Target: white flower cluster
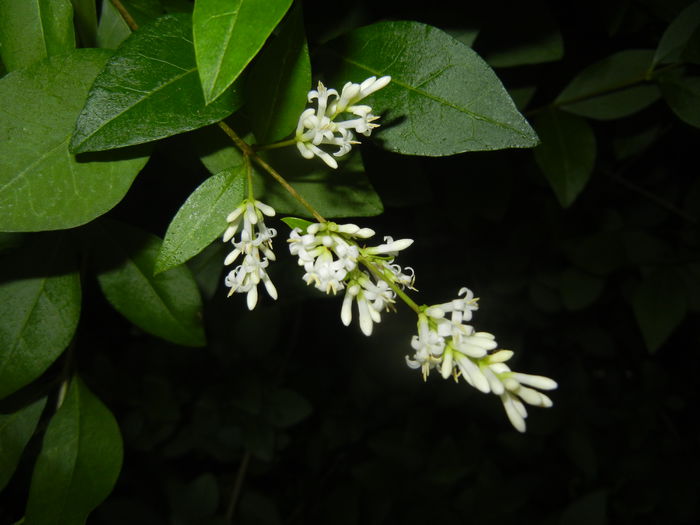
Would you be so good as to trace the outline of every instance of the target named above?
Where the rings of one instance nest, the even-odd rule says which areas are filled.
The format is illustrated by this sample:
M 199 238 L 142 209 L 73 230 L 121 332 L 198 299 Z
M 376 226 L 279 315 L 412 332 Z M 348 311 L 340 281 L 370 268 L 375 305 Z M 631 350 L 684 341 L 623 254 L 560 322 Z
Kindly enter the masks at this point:
M 406 273 L 393 261 L 398 252 L 408 247 L 414 242 L 410 239 L 394 240 L 390 237 L 385 237 L 385 242 L 375 247 L 360 247 L 357 242 L 374 236 L 373 230 L 352 224 L 338 224 L 330 222 L 310 224 L 304 233 L 297 227 L 290 234 L 290 252 L 298 258 L 298 264 L 306 269 L 303 278 L 308 285 L 313 285 L 322 292 L 335 294 L 345 289 L 345 294 L 341 311 L 341 320 L 347 327 L 352 319 L 352 302 L 357 304 L 360 328 L 365 335 L 371 335 L 374 323 L 380 323 L 382 312 L 392 307 L 396 295 L 392 287 L 412 287 L 414 281 L 413 270 L 406 267 Z
M 247 293 L 247 306 L 251 310 L 256 306 L 258 298 L 257 285 L 262 281 L 270 297 L 277 300 L 277 292 L 266 271 L 270 261 L 275 261 L 275 256 L 272 250 L 272 240 L 276 235 L 276 229 L 267 228 L 264 222 L 264 215 L 274 216 L 275 212 L 273 208 L 259 201 L 251 199 L 245 199 L 241 205 L 228 215 L 227 220 L 229 225 L 223 236 L 223 242 L 231 241 L 234 248 L 225 259 L 224 264 L 229 265 L 233 263 L 243 254 L 243 261 L 225 277 L 225 283 L 230 289 L 228 297 L 235 293 Z M 234 237 L 242 223 L 240 237 L 237 242 Z
M 371 113 L 372 108 L 367 105 L 357 105 L 359 101 L 387 85 L 391 79 L 388 75 L 380 78 L 371 77 L 359 84 L 349 82 L 345 84 L 340 94 L 334 89 L 328 89 L 319 81 L 317 89 L 308 92 L 308 101 L 317 100 L 317 109 L 309 108 L 302 112 L 299 119 L 296 132 L 296 144 L 302 156 L 308 159 L 318 156 L 331 168 L 337 168 L 337 161 L 328 153 L 318 146 L 323 145 L 330 145 L 339 147 L 333 156 L 340 157 L 348 153 L 356 142 L 352 130 L 368 137 L 377 124 L 372 123 L 379 118 Z M 334 120 L 342 114 L 350 114 L 356 117 L 343 121 Z
M 514 372 L 504 363 L 512 357 L 513 352 L 508 350 L 496 350 L 498 346 L 493 335 L 485 332 L 476 332 L 473 326 L 465 323 L 472 319 L 472 312 L 478 308 L 477 301 L 470 290 L 463 288 L 459 292 L 459 298 L 447 303 L 432 306 L 425 309 L 419 316 L 418 335 L 414 336 L 411 344 L 416 353 L 412 357 L 406 356 L 408 366 L 415 369 L 421 368 L 425 380 L 432 368 L 438 368 L 443 378 L 453 376 L 456 380 L 461 375 L 469 385 L 484 393 L 492 393 L 500 397 L 510 422 L 520 432 L 525 432 L 527 412 L 524 402 L 532 406 L 549 407 L 553 404 L 549 397 L 535 389 L 552 390 L 557 388 L 557 383 L 550 378 Z

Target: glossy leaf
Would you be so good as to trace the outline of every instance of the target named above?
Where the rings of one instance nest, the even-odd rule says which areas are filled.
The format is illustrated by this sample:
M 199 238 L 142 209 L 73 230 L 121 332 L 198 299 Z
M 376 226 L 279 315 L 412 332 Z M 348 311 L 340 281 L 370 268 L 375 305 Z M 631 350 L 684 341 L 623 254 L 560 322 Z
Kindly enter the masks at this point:
M 0 0 L 0 56 L 8 71 L 25 68 L 47 57 L 68 52 L 75 48 L 75 37 L 73 27 L 73 11 L 70 0 Z
M 131 30 L 111 1 L 108 0 L 103 3 L 99 23 L 96 34 L 96 42 L 98 47 L 110 49 L 115 49 L 127 38 L 131 35 Z
M 280 31 L 258 57 L 254 63 L 247 81 L 247 105 L 252 127 L 258 143 L 270 143 L 284 138 L 295 130 L 299 117 L 305 107 L 307 93 L 310 89 L 311 81 L 311 68 L 301 9 L 296 7 L 289 14 Z
M 700 77 L 675 77 L 663 80 L 660 84 L 664 99 L 676 116 L 688 124 L 692 126 L 700 128 Z
M 97 258 L 99 265 L 98 280 L 104 294 L 117 311 L 145 331 L 167 340 L 187 346 L 201 346 L 206 343 L 201 321 L 202 311 L 201 298 L 195 282 L 189 270 L 183 265 L 154 276 L 155 261 L 161 248 L 161 241 L 157 237 L 127 225 L 113 222 L 105 222 L 96 227 Z
M 115 49 L 125 40 L 133 33 L 111 1 L 108 0 L 103 3 L 99 24 L 97 30 L 97 41 L 98 47 L 102 47 Z M 122 3 L 137 24 L 141 26 L 151 22 L 163 14 L 163 8 L 158 0 L 122 0 Z
M 588 182 L 595 163 L 596 153 L 596 141 L 592 130 L 585 119 L 554 110 L 545 113 L 535 121 L 535 126 L 542 141 L 541 145 L 534 150 L 535 160 L 547 178 L 561 205 L 566 208 L 572 204 Z
M 662 63 L 672 63 L 681 61 L 683 54 L 692 38 L 694 33 L 700 26 L 700 1 L 696 1 L 691 4 L 682 11 L 671 23 L 662 36 L 657 49 L 654 55 L 652 66 Z
M 626 50 L 612 55 L 587 67 L 576 76 L 558 96 L 555 103 L 568 112 L 591 118 L 606 120 L 626 117 L 647 107 L 660 97 L 660 93 L 656 85 L 645 83 L 654 52 L 650 50 Z
M 222 171 L 210 177 L 195 190 L 179 210 L 169 225 L 155 265 L 155 272 L 159 273 L 184 263 L 199 253 L 222 234 L 227 226 L 226 216 L 241 203 L 245 195 L 246 183 L 245 164 Z
M 108 50 L 76 50 L 69 54 L 53 57 L 24 70 L 11 73 L 0 80 L 0 98 L 3 102 L 0 112 L 0 231 L 34 231 L 69 228 L 83 224 L 106 212 L 122 199 L 135 177 L 148 160 L 141 150 L 76 157 L 69 153 L 68 144 L 75 120 L 85 100 L 89 86 L 109 56 Z
M 237 78 L 262 47 L 268 37 L 280 21 L 291 4 L 291 0 L 196 0 L 192 17 L 196 59 L 205 99 L 209 103 L 217 99 Z
M 0 491 L 4 489 L 15 470 L 25 447 L 34 432 L 47 399 L 43 398 L 13 413 L 7 414 L 0 414 Z
M 96 42 L 97 22 L 97 17 L 96 4 L 95 0 L 71 0 L 75 11 L 75 21 L 79 36 L 81 41 L 82 47 L 90 47 L 94 46 Z M 110 0 L 106 0 L 108 3 Z
M 638 287 L 633 298 L 633 307 L 635 316 L 647 347 L 650 352 L 654 352 L 660 348 L 685 317 L 687 309 L 685 297 L 685 288 L 682 280 L 671 270 L 665 268 L 656 271 L 645 279 Z
M 76 329 L 80 313 L 81 297 L 80 278 L 71 261 L 67 258 L 64 235 L 55 234 L 36 237 L 33 243 L 18 249 L 16 253 L 4 256 L 0 276 L 0 368 L 0 398 L 4 397 L 29 383 L 38 377 L 53 363 L 69 344 Z
M 29 525 L 83 525 L 91 511 L 109 495 L 119 475 L 123 458 L 122 441 L 118 425 L 112 414 L 78 377 L 73 377 L 62 405 L 52 418 L 43 439 L 42 450 L 37 460 L 32 479 L 24 524 Z
M 492 70 L 473 50 L 436 28 L 418 22 L 380 22 L 360 28 L 331 43 L 332 48 L 340 58 L 337 65 L 341 68 L 336 77 L 339 89 L 346 81 L 360 82 L 371 76 L 391 75 L 391 84 L 366 99 L 376 114 L 382 114 L 381 127 L 375 132 L 379 143 L 386 149 L 405 154 L 433 156 L 442 156 L 469 151 L 492 150 L 515 147 L 534 147 L 538 141 L 536 134 L 515 107 L 513 102 Z
M 164 16 L 138 30 L 123 43 L 108 62 L 91 87 L 87 102 L 79 116 L 71 143 L 71 150 L 77 152 L 96 151 L 149 142 L 201 127 L 225 118 L 240 106 L 241 101 L 235 85 L 211 105 L 205 106 L 195 64 L 190 17 L 184 13 Z

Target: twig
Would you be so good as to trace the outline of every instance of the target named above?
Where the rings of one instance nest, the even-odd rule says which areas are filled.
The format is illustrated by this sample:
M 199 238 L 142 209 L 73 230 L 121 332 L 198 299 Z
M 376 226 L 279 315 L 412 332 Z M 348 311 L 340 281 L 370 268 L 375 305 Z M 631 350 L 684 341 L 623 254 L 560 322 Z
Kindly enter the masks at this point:
M 697 224 L 699 220 L 685 212 L 670 202 L 660 197 L 638 185 L 616 174 L 605 171 L 614 181 L 648 199 L 659 206 L 693 224 Z
M 236 506 L 239 499 L 241 490 L 251 455 L 250 451 L 246 451 L 243 457 L 237 473 L 230 499 L 225 515 L 225 518 L 228 523 L 233 523 L 233 519 Z
M 136 31 L 139 26 L 121 2 L 120 0 L 110 0 L 112 4 L 118 11 L 125 22 L 129 27 L 132 31 Z
M 240 138 L 231 127 L 222 121 L 218 123 L 219 127 L 229 136 L 234 143 L 244 154 L 252 159 L 274 178 L 278 183 L 284 187 L 286 191 L 311 213 L 316 220 L 321 223 L 326 222 L 326 219 L 318 213 L 312 205 L 307 201 L 275 170 L 265 161 L 256 154 L 252 147 Z

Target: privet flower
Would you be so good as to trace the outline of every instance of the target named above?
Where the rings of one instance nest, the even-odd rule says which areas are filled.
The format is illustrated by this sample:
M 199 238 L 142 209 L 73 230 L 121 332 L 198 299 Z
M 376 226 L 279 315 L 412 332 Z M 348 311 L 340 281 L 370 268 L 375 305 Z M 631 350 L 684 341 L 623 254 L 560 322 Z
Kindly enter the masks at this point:
M 241 205 L 228 215 L 227 220 L 229 225 L 223 236 L 223 242 L 231 241 L 234 247 L 223 263 L 228 266 L 243 257 L 239 265 L 227 274 L 225 281 L 226 286 L 230 288 L 229 297 L 234 293 L 247 293 L 247 306 L 251 310 L 256 306 L 258 298 L 257 285 L 262 282 L 271 298 L 277 299 L 277 292 L 266 271 L 270 261 L 275 261 L 275 256 L 272 247 L 272 240 L 276 235 L 276 229 L 267 228 L 264 222 L 264 216 L 274 216 L 275 212 L 273 208 L 259 201 L 251 199 L 245 199 Z M 235 241 L 234 237 L 242 223 L 239 240 Z
M 378 79 L 373 76 L 358 84 L 347 82 L 340 94 L 334 89 L 328 89 L 319 81 L 317 89 L 308 92 L 308 101 L 317 100 L 317 109 L 309 108 L 302 112 L 299 119 L 296 132 L 296 144 L 302 156 L 308 159 L 318 156 L 331 168 L 337 168 L 337 162 L 330 154 L 318 146 L 330 145 L 339 147 L 332 155 L 338 158 L 348 153 L 354 144 L 358 143 L 354 138 L 353 130 L 368 137 L 373 129 L 379 126 L 373 122 L 379 118 L 371 113 L 372 107 L 365 105 L 357 105 L 359 101 L 390 83 L 391 77 L 385 76 Z M 353 119 L 335 121 L 341 114 L 352 115 Z
M 463 287 L 459 292 L 459 298 L 450 302 L 425 308 L 418 318 L 418 334 L 413 337 L 411 345 L 415 352 L 412 357 L 405 356 L 409 368 L 420 369 L 425 380 L 432 369 L 438 369 L 443 378 L 454 377 L 456 381 L 461 376 L 471 386 L 484 393 L 492 393 L 499 396 L 510 422 L 520 433 L 526 430 L 525 420 L 527 413 L 524 403 L 535 406 L 552 407 L 552 399 L 537 390 L 552 390 L 557 388 L 557 383 L 550 378 L 514 372 L 504 363 L 512 357 L 513 351 L 499 350 L 494 335 L 486 332 L 476 332 L 474 327 L 465 323 L 472 319 L 472 312 L 478 309 L 477 300 L 469 289 Z
M 385 237 L 385 243 L 372 247 L 361 246 L 357 243 L 375 235 L 373 230 L 352 224 L 338 224 L 330 222 L 310 224 L 304 233 L 297 227 L 290 234 L 290 252 L 298 257 L 298 263 L 305 268 L 304 282 L 327 294 L 345 291 L 341 312 L 341 320 L 347 327 L 352 319 L 353 302 L 357 305 L 360 327 L 364 335 L 371 335 L 374 323 L 380 323 L 382 312 L 392 307 L 395 301 L 395 293 L 392 287 L 412 287 L 414 280 L 413 270 L 409 268 L 403 269 L 393 261 L 397 253 L 414 243 L 411 239 L 394 240 L 390 237 Z

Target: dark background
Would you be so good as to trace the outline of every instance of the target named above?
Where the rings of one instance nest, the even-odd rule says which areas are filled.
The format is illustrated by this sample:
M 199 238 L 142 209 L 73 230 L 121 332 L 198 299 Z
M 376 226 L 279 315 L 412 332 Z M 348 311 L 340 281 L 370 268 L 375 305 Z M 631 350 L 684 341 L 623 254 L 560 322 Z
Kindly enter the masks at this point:
M 416 239 L 397 261 L 416 269 L 419 304 L 445 302 L 467 285 L 481 298 L 474 326 L 495 334 L 502 347 L 516 350 L 512 368 L 555 378 L 560 383 L 551 409 L 532 408 L 524 436 L 512 429 L 497 398 L 434 375 L 426 383 L 403 363 L 416 329 L 414 314 L 406 308 L 384 315 L 371 338 L 340 324 L 340 298 L 326 298 L 303 286 L 301 270 L 277 238 L 278 261 L 270 272 L 281 296 L 275 304 L 266 297 L 254 312 L 246 311 L 243 297 L 226 298 L 219 271 L 226 248 L 214 246 L 192 266 L 204 288 L 208 348 L 180 348 L 145 334 L 114 313 L 93 282 L 85 282 L 85 305 L 75 352 L 85 382 L 116 413 L 125 441 L 125 463 L 115 491 L 88 521 L 97 524 L 221 524 L 234 499 L 236 524 L 494 523 L 591 524 L 697 523 L 698 511 L 698 308 L 700 186 L 696 161 L 700 132 L 677 119 L 661 100 L 631 118 L 594 123 L 599 155 L 589 184 L 572 207 L 562 210 L 529 150 L 470 153 L 447 158 L 400 157 L 365 143 L 362 147 L 366 170 L 387 208 L 384 216 L 353 220 L 384 235 Z M 482 28 L 473 47 L 484 56 L 537 26 L 544 8 L 558 24 L 564 41 L 564 58 L 555 62 L 495 70 L 507 88 L 535 85 L 538 89 L 524 113 L 548 104 L 582 68 L 621 49 L 655 48 L 663 31 L 688 1 L 585 2 L 534 3 L 513 13 L 511 4 L 434 2 L 414 10 L 395 2 L 355 2 L 350 5 L 303 2 L 311 47 L 347 28 L 384 19 L 414 19 L 448 29 Z M 186 156 L 178 138 L 162 142 L 127 197 L 110 215 L 162 235 L 178 207 L 207 174 L 196 158 Z M 639 284 L 662 275 L 680 280 L 686 315 L 660 348 L 649 351 L 632 308 Z M 32 463 L 23 463 L 15 480 L 0 498 L 0 520 L 20 515 Z M 647 129 L 658 130 L 646 144 L 634 138 Z M 661 320 L 669 304 L 662 294 L 657 307 Z M 631 143 L 635 153 L 621 156 L 620 146 Z M 245 475 L 238 494 L 236 476 Z

